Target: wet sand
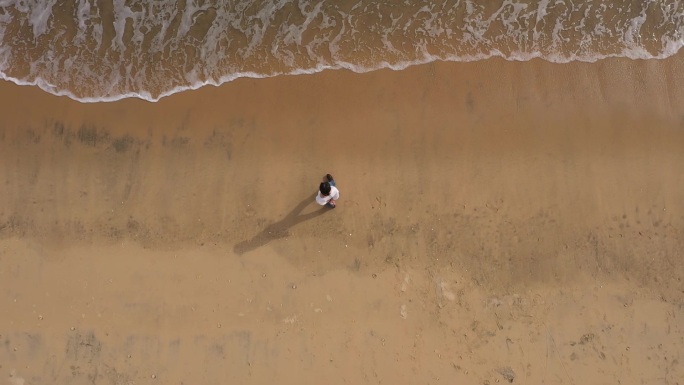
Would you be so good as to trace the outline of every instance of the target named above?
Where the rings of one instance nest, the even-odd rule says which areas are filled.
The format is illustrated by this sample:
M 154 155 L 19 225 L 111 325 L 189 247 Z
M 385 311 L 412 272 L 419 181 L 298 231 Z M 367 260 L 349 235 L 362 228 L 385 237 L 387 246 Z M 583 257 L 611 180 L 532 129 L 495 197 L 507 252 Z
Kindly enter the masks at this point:
M 1 83 L 0 166 L 0 382 L 13 385 L 55 383 L 85 384 L 366 383 L 676 384 L 684 376 L 678 362 L 684 347 L 684 267 L 680 261 L 684 244 L 684 79 L 684 55 L 661 61 L 610 60 L 559 65 L 542 62 L 437 63 L 404 70 L 356 74 L 344 71 L 260 80 L 243 79 L 223 86 L 175 95 L 154 104 L 133 100 L 104 104 L 81 104 L 27 87 Z M 312 200 L 319 181 L 330 171 L 342 192 L 337 209 L 320 209 Z

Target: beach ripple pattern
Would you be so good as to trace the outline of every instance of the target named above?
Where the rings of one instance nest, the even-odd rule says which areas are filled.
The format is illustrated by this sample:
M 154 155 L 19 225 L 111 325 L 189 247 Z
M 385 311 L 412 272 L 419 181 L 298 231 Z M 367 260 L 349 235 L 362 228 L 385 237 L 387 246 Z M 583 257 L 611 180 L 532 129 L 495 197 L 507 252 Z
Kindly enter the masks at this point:
M 301 74 L 344 68 L 361 73 L 382 68 L 400 70 L 412 65 L 434 61 L 475 61 L 497 56 L 510 60 L 527 60 L 538 57 L 552 62 L 593 61 L 608 57 L 623 57 L 645 59 L 664 58 L 675 54 L 684 43 L 684 1 L 520 0 L 334 0 L 316 1 L 294 0 L 68 0 L 0 0 L 0 76 L 18 84 L 36 85 L 49 92 L 85 102 L 112 101 L 127 97 L 137 97 L 152 101 L 180 91 L 224 83 L 240 77 L 266 77 L 289 74 Z

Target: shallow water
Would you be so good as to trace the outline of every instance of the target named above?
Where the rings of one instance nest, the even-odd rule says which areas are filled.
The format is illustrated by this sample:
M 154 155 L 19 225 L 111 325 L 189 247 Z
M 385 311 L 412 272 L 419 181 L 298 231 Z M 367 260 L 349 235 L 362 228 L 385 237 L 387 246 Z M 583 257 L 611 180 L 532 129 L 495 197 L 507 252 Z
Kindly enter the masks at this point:
M 325 69 L 347 69 L 361 73 L 381 68 L 403 69 L 411 65 L 435 61 L 472 61 L 497 56 L 510 60 L 527 60 L 539 57 L 553 62 L 594 61 L 609 57 L 648 59 L 664 58 L 675 54 L 684 43 L 684 1 L 631 1 L 509 0 L 499 1 L 441 0 L 424 1 L 364 0 L 357 1 L 237 0 L 226 1 L 182 0 L 178 1 L 84 0 L 61 2 L 54 0 L 0 0 L 0 76 L 19 84 L 34 84 L 55 95 L 65 95 L 84 102 L 111 101 L 127 97 L 137 97 L 152 101 L 184 90 L 219 84 L 241 77 L 263 77 L 320 72 Z

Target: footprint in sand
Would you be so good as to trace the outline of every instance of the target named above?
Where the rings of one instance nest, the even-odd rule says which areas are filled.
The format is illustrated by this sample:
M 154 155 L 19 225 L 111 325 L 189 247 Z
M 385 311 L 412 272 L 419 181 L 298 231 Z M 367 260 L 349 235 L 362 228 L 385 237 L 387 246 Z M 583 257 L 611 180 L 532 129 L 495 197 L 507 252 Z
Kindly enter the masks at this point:
M 17 376 L 15 370 L 12 370 L 10 373 L 9 377 L 9 381 L 11 385 L 24 385 L 25 383 L 25 379 Z
M 455 301 L 455 297 L 454 293 L 449 290 L 448 284 L 444 280 L 440 280 L 439 285 L 439 289 L 442 296 L 447 299 L 451 301 Z
M 401 286 L 401 292 L 405 292 L 407 289 L 408 285 L 410 281 L 410 277 L 409 274 L 405 274 L 405 276 Z
M 405 304 L 402 304 L 400 310 L 400 314 L 403 319 L 406 319 L 407 317 L 407 308 Z

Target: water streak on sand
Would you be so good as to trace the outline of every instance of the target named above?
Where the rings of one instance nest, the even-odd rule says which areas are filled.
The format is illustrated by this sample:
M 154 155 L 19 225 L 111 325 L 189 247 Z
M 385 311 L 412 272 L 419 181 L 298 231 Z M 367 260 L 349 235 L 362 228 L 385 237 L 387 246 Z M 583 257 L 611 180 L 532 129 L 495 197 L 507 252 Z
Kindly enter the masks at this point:
M 18 84 L 36 85 L 53 94 L 65 95 L 84 102 L 111 101 L 135 96 L 151 101 L 185 90 L 220 84 L 242 77 L 260 78 L 289 74 L 307 74 L 329 69 L 347 69 L 361 73 L 382 68 L 400 70 L 412 65 L 440 60 L 451 61 L 475 61 L 497 56 L 510 60 L 546 59 L 553 62 L 594 61 L 608 57 L 649 59 L 670 57 L 684 45 L 684 1 L 632 1 L 508 0 L 482 1 L 465 0 L 373 1 L 239 0 L 228 2 L 216 0 L 110 1 L 80 0 L 60 3 L 55 0 L 0 0 L 0 77 Z

